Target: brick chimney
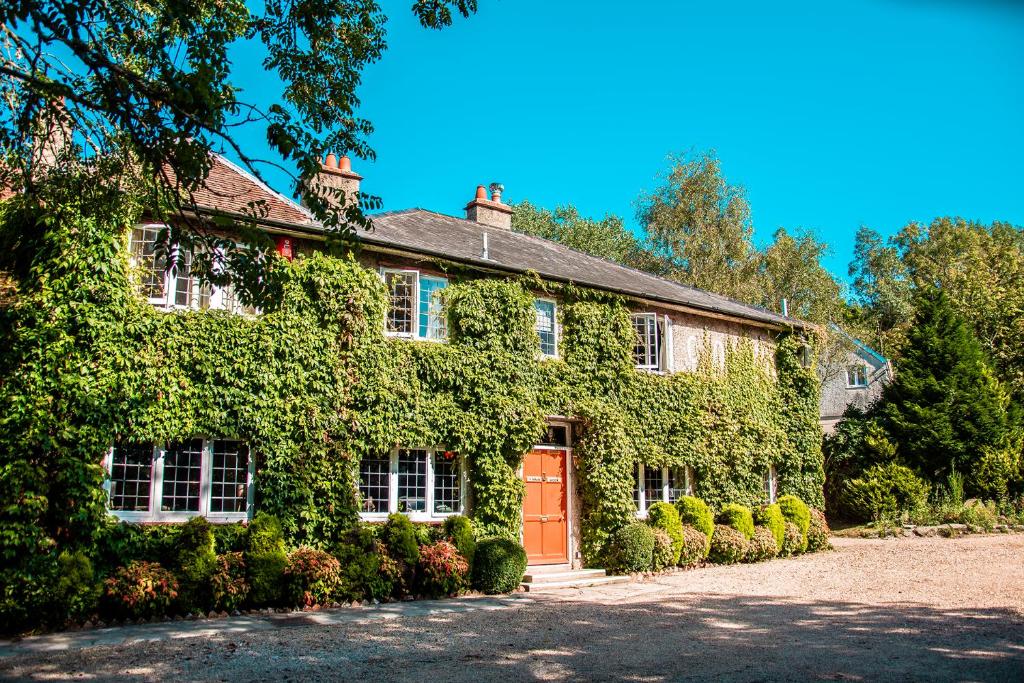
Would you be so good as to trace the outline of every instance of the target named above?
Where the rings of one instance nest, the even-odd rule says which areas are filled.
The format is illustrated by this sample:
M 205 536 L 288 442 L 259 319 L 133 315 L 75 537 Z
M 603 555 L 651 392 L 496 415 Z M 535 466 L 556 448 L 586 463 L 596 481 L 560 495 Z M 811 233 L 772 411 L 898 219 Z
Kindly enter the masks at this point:
M 482 184 L 477 187 L 475 198 L 465 208 L 467 220 L 473 221 L 487 226 L 505 230 L 511 230 L 512 207 L 501 202 L 501 196 L 504 189 L 500 183 L 490 183 L 491 195 L 488 199 L 487 190 Z
M 350 158 L 343 155 L 339 160 L 336 155 L 332 153 L 327 155 L 321 165 L 320 171 L 313 181 L 314 187 L 323 190 L 341 190 L 344 194 L 344 205 L 349 205 L 356 201 L 359 193 L 362 176 L 352 171 Z M 340 200 L 336 197 L 324 197 L 332 205 Z

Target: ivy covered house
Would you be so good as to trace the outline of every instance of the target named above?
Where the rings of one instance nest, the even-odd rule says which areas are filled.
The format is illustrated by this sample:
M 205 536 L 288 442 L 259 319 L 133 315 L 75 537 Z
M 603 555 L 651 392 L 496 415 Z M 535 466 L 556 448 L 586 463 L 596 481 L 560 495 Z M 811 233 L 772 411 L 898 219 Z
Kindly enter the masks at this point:
M 457 513 L 469 514 L 480 532 L 521 539 L 533 564 L 597 564 L 609 534 L 654 503 L 694 493 L 715 506 L 730 502 L 754 504 L 791 492 L 820 507 L 822 479 L 817 379 L 808 361 L 812 331 L 793 319 L 621 266 L 511 229 L 512 208 L 501 201 L 500 187 L 478 188 L 462 218 L 416 209 L 378 214 L 348 255 L 329 255 L 324 230 L 306 210 L 220 158 L 198 200 L 208 212 L 247 221 L 253 201 L 264 207 L 257 225 L 271 236 L 281 257 L 272 265 L 283 281 L 279 305 L 262 312 L 244 308 L 230 289 L 199 285 L 185 258 L 168 271 L 153 250 L 162 225 L 146 220 L 143 210 L 112 224 L 86 223 L 92 239 L 119 245 L 114 268 L 93 269 L 65 294 L 99 322 L 74 352 L 100 377 L 89 399 L 63 417 L 90 435 L 82 444 L 46 446 L 75 452 L 86 461 L 97 447 L 95 483 L 103 482 L 102 504 L 111 515 L 132 523 L 177 522 L 200 514 L 216 522 L 245 521 L 259 508 L 279 516 L 291 541 L 324 546 L 357 521 L 378 521 L 397 511 L 427 524 Z M 354 196 L 361 180 L 344 158 L 327 157 L 319 180 Z M 78 252 L 55 238 L 53 258 L 74 258 Z

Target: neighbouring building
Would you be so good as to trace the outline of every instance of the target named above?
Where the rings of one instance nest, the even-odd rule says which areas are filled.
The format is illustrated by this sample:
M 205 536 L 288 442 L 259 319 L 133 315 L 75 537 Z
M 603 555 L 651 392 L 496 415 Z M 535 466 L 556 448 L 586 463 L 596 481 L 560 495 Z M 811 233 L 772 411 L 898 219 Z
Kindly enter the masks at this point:
M 820 418 L 823 431 L 827 434 L 831 434 L 849 406 L 865 410 L 880 397 L 884 388 L 893 378 L 893 368 L 890 361 L 860 341 L 847 334 L 837 326 L 832 326 L 832 331 L 840 337 L 842 353 L 820 367 L 821 387 Z

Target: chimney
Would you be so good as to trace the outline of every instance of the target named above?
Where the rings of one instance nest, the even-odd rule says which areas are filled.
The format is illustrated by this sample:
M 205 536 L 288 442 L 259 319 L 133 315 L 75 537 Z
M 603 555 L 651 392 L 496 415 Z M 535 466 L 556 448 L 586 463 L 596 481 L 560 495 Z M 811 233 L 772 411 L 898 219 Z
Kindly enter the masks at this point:
M 321 164 L 321 168 L 313 182 L 314 188 L 331 207 L 342 208 L 357 201 L 362 176 L 352 171 L 350 158 L 344 155 L 339 159 L 332 153 L 327 155 Z M 345 194 L 341 206 L 336 206 L 342 198 L 325 194 L 332 190 L 339 190 Z
M 490 183 L 491 195 L 488 199 L 487 191 L 482 184 L 477 187 L 475 198 L 465 208 L 467 220 L 473 221 L 491 227 L 511 231 L 512 208 L 508 205 L 501 202 L 501 197 L 504 187 L 498 183 Z

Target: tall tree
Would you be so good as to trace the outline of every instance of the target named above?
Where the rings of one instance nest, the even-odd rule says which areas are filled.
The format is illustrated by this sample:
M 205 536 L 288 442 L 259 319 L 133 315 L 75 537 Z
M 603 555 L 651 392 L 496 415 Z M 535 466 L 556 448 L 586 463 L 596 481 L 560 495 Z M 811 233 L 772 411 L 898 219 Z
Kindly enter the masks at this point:
M 757 286 L 752 302 L 775 311 L 783 298 L 787 301 L 790 313 L 794 316 L 815 323 L 839 322 L 843 319 L 847 306 L 843 297 L 842 287 L 820 262 L 830 249 L 826 243 L 818 241 L 810 230 L 799 230 L 793 235 L 784 228 L 780 228 L 774 234 L 772 243 L 757 255 Z

